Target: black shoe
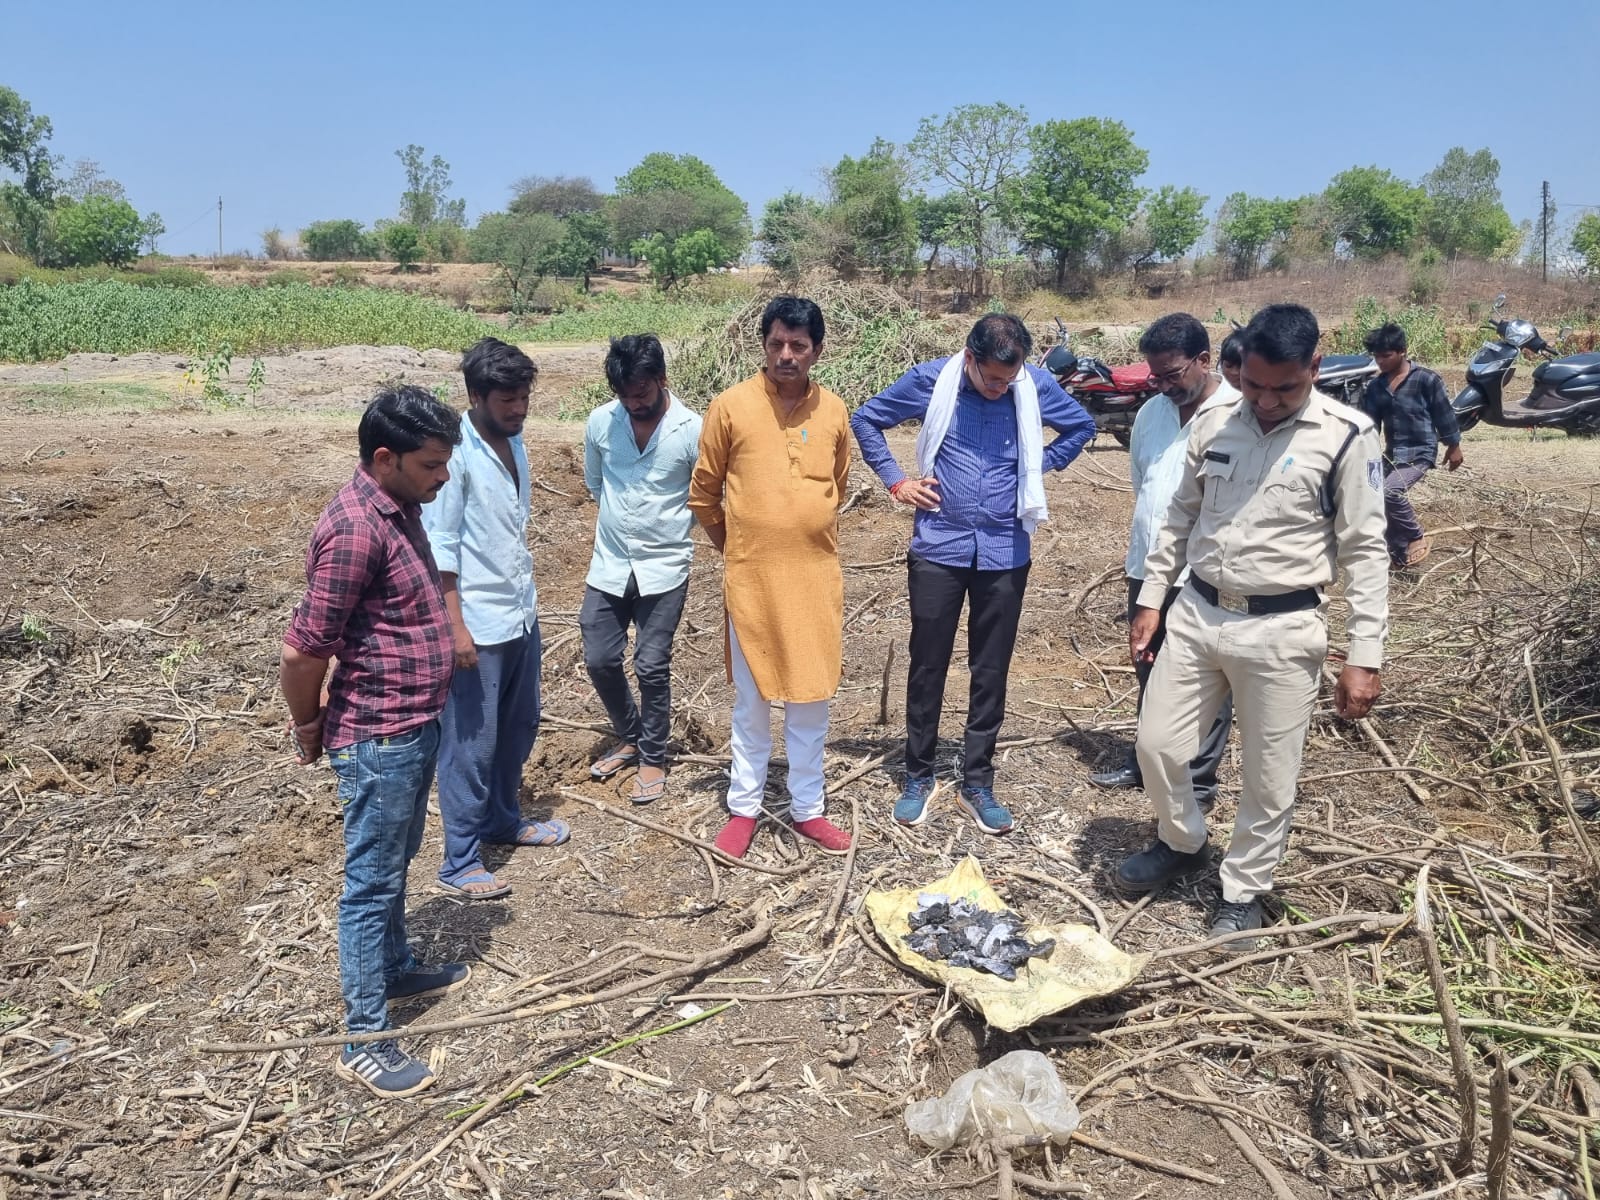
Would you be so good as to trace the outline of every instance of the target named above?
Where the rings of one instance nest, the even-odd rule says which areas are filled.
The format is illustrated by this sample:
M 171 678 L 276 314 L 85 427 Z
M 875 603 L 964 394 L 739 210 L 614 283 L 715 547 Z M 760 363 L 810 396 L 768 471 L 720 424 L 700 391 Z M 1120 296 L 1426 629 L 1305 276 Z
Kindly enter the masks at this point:
M 1219 907 L 1210 929 L 1210 936 L 1215 937 L 1262 928 L 1264 921 L 1263 906 L 1259 898 L 1240 902 L 1225 902 Z M 1221 949 L 1231 952 L 1253 951 L 1259 939 L 1239 938 L 1224 945 Z
M 1203 813 L 1209 813 L 1215 804 L 1218 793 L 1214 790 L 1202 792 L 1197 791 L 1195 795 L 1195 801 Z
M 1210 860 L 1210 843 L 1193 853 L 1180 853 L 1158 839 L 1144 850 L 1125 859 L 1118 867 L 1115 873 L 1116 882 L 1126 890 L 1140 893 L 1154 891 L 1170 881 L 1204 868 Z
M 1136 767 L 1123 765 L 1111 770 L 1091 774 L 1089 778 L 1093 785 L 1108 789 L 1132 789 L 1142 787 L 1142 779 Z
M 402 975 L 386 986 L 386 1000 L 392 1001 L 418 999 L 444 995 L 465 985 L 471 974 L 470 965 L 463 963 L 449 963 L 434 967 L 418 964 L 415 969 Z

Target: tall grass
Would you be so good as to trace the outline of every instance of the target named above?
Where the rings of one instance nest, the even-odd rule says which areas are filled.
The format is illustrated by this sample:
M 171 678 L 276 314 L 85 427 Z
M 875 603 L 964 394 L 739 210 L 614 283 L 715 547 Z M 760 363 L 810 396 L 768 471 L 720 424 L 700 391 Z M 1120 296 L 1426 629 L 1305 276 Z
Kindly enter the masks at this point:
M 744 306 L 746 298 L 716 298 L 693 295 L 671 296 L 653 292 L 628 295 L 604 292 L 583 307 L 560 312 L 536 324 L 514 327 L 511 335 L 516 341 L 538 343 L 603 341 L 612 337 L 649 332 L 667 340 L 697 336 L 725 323 Z
M 401 345 L 419 349 L 461 350 L 484 336 L 503 331 L 475 317 L 428 299 L 390 291 L 317 288 L 298 283 L 273 287 L 139 287 L 115 279 L 96 282 L 43 284 L 26 281 L 0 289 L 0 361 L 46 361 L 77 352 L 132 353 L 143 351 L 187 352 L 228 342 L 236 355 L 347 345 Z

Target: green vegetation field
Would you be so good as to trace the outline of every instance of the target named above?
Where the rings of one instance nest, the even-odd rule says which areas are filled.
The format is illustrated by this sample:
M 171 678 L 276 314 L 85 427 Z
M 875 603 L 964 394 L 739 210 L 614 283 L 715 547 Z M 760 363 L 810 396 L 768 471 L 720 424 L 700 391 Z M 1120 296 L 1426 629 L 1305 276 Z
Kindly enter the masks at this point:
M 504 331 L 472 315 L 425 298 L 381 290 L 320 288 L 299 284 L 271 287 L 138 287 L 119 281 L 42 285 L 26 281 L 0 290 L 0 361 L 48 361 L 76 352 L 131 353 L 143 351 L 186 352 L 227 342 L 238 355 L 348 345 L 401 345 L 419 349 L 461 350 L 486 335 Z
M 531 343 L 594 342 L 633 333 L 652 332 L 664 339 L 679 339 L 697 336 L 724 324 L 748 304 L 748 293 L 717 299 L 649 293 L 626 296 L 605 292 L 581 308 L 558 313 L 543 321 L 513 330 L 515 341 Z

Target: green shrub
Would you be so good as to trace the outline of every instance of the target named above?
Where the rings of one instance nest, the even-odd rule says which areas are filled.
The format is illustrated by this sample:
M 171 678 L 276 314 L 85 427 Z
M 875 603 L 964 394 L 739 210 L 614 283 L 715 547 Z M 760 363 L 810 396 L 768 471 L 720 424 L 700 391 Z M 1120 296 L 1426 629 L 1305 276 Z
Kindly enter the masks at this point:
M 296 283 L 272 287 L 142 287 L 118 280 L 89 283 L 41 284 L 28 280 L 0 289 L 0 361 L 54 360 L 75 352 L 133 353 L 143 351 L 189 352 L 194 346 L 229 344 L 236 355 L 251 355 L 278 350 L 353 345 L 404 345 L 419 349 L 462 350 L 486 335 L 505 331 L 430 299 L 386 290 L 318 288 Z
M 360 222 L 346 219 L 313 222 L 300 232 L 300 242 L 309 258 L 320 261 L 338 261 L 370 256 L 365 240 L 371 236 L 364 232 Z
M 1371 295 L 1359 299 L 1352 318 L 1332 331 L 1333 350 L 1337 353 L 1364 353 L 1364 339 L 1371 330 L 1390 322 L 1398 324 L 1407 332 L 1409 356 L 1419 362 L 1439 362 L 1449 357 L 1453 348 L 1452 341 L 1440 311 L 1436 307 L 1412 304 L 1393 312 Z
M 348 263 L 341 263 L 334 268 L 331 274 L 330 281 L 331 286 L 343 288 L 352 288 L 361 286 L 363 279 L 363 275 L 360 269 Z
M 652 332 L 663 338 L 681 338 L 693 336 L 723 324 L 744 305 L 744 299 L 704 300 L 692 294 L 670 297 L 658 292 L 643 292 L 628 296 L 608 292 L 596 297 L 581 307 L 558 312 L 545 321 L 516 328 L 515 333 L 518 340 L 533 342 L 598 341 L 631 333 Z
M 211 279 L 203 272 L 192 268 L 176 265 L 164 265 L 153 271 L 140 271 L 132 273 L 128 278 L 128 282 L 145 287 L 190 288 L 201 288 L 211 286 Z

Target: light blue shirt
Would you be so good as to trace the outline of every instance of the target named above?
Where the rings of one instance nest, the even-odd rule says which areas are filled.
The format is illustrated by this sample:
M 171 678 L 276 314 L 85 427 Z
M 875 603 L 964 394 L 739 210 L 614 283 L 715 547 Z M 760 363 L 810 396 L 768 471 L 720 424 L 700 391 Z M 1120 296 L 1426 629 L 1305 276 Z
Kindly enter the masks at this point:
M 1184 475 L 1189 427 L 1181 422 L 1177 404 L 1164 394 L 1158 394 L 1142 405 L 1135 418 L 1130 441 L 1130 476 L 1136 498 L 1125 571 L 1128 578 L 1145 579 L 1145 560 Z M 1199 406 L 1196 412 L 1239 401 L 1242 395 L 1220 378 L 1216 392 Z
M 517 477 L 515 482 L 493 448 L 479 434 L 468 413 L 461 419 L 462 438 L 449 463 L 450 478 L 433 500 L 422 507 L 422 519 L 439 572 L 456 575 L 462 616 L 476 646 L 502 645 L 532 630 L 538 615 L 532 556 L 526 536 L 530 507 L 529 463 L 520 434 L 509 439 Z
M 595 410 L 588 419 L 585 438 L 585 484 L 599 502 L 594 551 L 586 583 L 613 597 L 624 595 L 631 574 L 641 596 L 659 595 L 674 589 L 688 579 L 693 553 L 691 534 L 693 519 L 687 507 L 690 480 L 698 455 L 702 418 L 674 395 L 644 450 L 638 448 L 627 409 L 616 399 Z

